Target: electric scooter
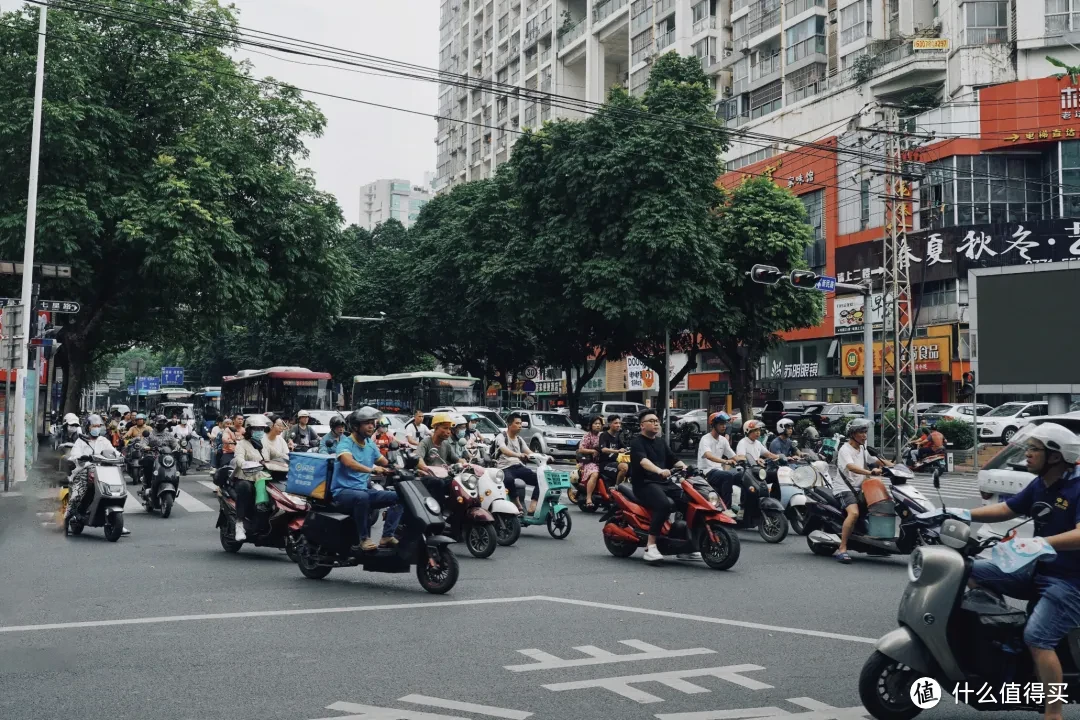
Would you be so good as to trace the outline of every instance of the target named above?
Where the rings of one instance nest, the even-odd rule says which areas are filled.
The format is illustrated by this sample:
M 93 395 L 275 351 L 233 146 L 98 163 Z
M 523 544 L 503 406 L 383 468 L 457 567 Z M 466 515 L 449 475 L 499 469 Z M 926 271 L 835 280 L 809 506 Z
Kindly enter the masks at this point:
M 538 459 L 536 471 L 538 481 L 539 495 L 535 511 L 531 513 L 526 512 L 522 517 L 521 521 L 524 526 L 546 525 L 549 533 L 554 539 L 564 539 L 569 535 L 572 525 L 569 509 L 559 502 L 563 493 L 571 488 L 569 472 L 549 469 L 547 455 L 533 455 L 529 460 Z

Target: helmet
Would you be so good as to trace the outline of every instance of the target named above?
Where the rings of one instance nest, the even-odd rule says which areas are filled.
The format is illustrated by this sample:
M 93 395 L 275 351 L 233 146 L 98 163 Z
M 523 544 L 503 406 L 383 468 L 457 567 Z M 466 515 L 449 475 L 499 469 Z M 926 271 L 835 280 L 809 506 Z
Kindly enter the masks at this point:
M 1059 424 L 1047 422 L 1036 426 L 1034 430 L 1026 435 L 1025 440 L 1037 440 L 1047 449 L 1061 454 L 1066 463 L 1075 464 L 1080 458 L 1080 439 L 1071 431 Z
M 350 432 L 354 432 L 362 425 L 369 422 L 377 421 L 381 415 L 375 408 L 369 406 L 365 406 L 352 412 L 346 419 L 346 424 L 347 428 Z
M 308 411 L 304 410 L 300 410 L 297 414 L 297 419 L 301 418 L 310 417 L 310 415 Z
M 390 420 L 385 416 L 381 416 L 377 421 L 377 426 L 384 427 L 390 427 Z M 337 423 L 338 424 L 344 424 L 343 420 L 337 417 L 336 417 L 330 423 L 331 427 L 335 427 Z
M 869 421 L 864 418 L 855 418 L 848 423 L 846 430 L 846 436 L 850 438 L 856 433 L 862 431 L 869 431 L 870 425 Z
M 777 424 L 777 434 L 783 434 L 786 428 L 794 428 L 795 423 L 790 419 L 786 418 L 780 420 Z
M 91 414 L 88 418 L 88 425 L 92 426 L 97 425 L 102 425 L 103 421 L 100 415 L 96 414 Z
M 244 424 L 247 429 L 256 429 L 261 428 L 267 430 L 271 427 L 272 424 L 270 420 L 266 415 L 260 414 L 254 414 L 247 417 Z
M 432 427 L 437 425 L 446 423 L 452 425 L 456 424 L 454 416 L 449 413 L 436 413 L 433 418 L 431 423 Z
M 463 414 L 456 413 L 452 413 L 451 416 L 453 423 L 455 427 L 462 425 L 466 425 L 468 421 L 466 419 Z
M 64 424 L 69 425 L 78 425 L 79 421 L 78 417 L 73 413 L 67 413 L 63 419 Z
M 723 423 L 725 424 L 729 422 L 731 418 L 726 412 L 720 411 L 710 415 L 709 420 L 710 426 L 715 426 L 716 424 Z
M 812 425 L 809 425 L 804 429 L 803 436 L 804 440 L 814 441 L 819 440 L 820 434 L 816 428 Z
M 146 415 L 143 413 L 138 413 L 135 419 L 138 420 L 146 420 Z
M 743 432 L 747 435 L 752 432 L 756 430 L 760 431 L 764 429 L 764 425 L 761 421 L 755 420 L 751 420 L 746 422 L 743 426 Z

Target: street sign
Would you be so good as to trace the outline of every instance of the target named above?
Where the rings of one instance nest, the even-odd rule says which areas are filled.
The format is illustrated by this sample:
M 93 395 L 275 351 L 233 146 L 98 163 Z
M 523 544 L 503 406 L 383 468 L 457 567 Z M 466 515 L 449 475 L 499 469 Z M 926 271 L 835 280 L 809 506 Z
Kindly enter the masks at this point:
M 136 393 L 136 386 L 134 385 L 129 385 L 127 389 L 127 394 L 130 395 L 135 395 Z
M 709 392 L 713 395 L 726 395 L 730 394 L 729 381 L 715 381 L 710 383 Z
M 163 367 L 161 370 L 161 382 L 163 386 L 172 387 L 179 387 L 183 385 L 184 381 L 184 368 L 180 367 Z
M 50 347 L 57 346 L 60 344 L 53 338 L 46 338 L 38 337 L 36 338 L 31 338 L 28 344 L 32 347 Z
M 65 313 L 78 313 L 80 309 L 79 303 L 71 301 L 39 300 L 39 308 L 47 311 Z
M 836 290 L 837 279 L 835 277 L 823 276 L 819 276 L 815 286 L 817 290 L 828 292 L 832 292 Z
M 0 298 L 0 307 L 12 307 L 21 306 L 21 300 L 18 298 Z
M 121 367 L 114 367 L 110 368 L 107 376 L 109 380 L 116 380 L 122 383 L 126 375 L 126 369 Z
M 153 377 L 138 377 L 137 382 L 138 394 L 143 395 L 147 394 L 148 392 L 160 389 L 160 383 L 159 378 Z

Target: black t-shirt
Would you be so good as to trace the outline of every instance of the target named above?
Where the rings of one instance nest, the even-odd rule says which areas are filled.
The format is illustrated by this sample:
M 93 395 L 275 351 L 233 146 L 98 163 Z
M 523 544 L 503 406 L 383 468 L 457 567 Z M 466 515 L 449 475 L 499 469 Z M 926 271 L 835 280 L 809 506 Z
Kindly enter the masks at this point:
M 652 483 L 665 483 L 669 481 L 655 473 L 647 472 L 641 467 L 641 459 L 646 458 L 656 466 L 662 469 L 672 469 L 679 461 L 661 436 L 650 439 L 643 435 L 639 434 L 632 439 L 630 444 L 631 458 L 631 469 L 632 485 L 637 486 Z
M 601 451 L 600 456 L 600 464 L 615 462 L 617 461 L 617 454 L 603 452 L 604 449 L 622 449 L 617 437 L 605 430 L 599 434 L 598 446 Z

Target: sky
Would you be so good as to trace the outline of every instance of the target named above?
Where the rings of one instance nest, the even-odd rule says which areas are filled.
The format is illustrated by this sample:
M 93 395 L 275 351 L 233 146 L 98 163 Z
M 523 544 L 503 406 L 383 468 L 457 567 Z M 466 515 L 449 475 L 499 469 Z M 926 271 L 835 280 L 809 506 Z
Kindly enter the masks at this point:
M 382 178 L 403 178 L 420 185 L 425 173 L 436 170 L 435 119 L 318 96 L 310 96 L 328 119 L 324 136 L 308 142 L 310 157 L 301 163 L 314 169 L 319 188 L 336 195 L 348 223 L 359 222 L 359 187 Z M 432 68 L 438 68 L 439 0 L 232 0 L 239 12 L 241 27 Z M 284 55 L 256 48 L 259 54 L 244 50 L 238 56 L 252 61 L 256 76 L 269 77 L 306 89 L 434 114 L 437 110 L 437 84 L 299 64 L 280 58 L 309 63 L 327 63 L 319 60 Z M 21 0 L 0 0 L 0 10 L 10 10 L 22 4 Z

